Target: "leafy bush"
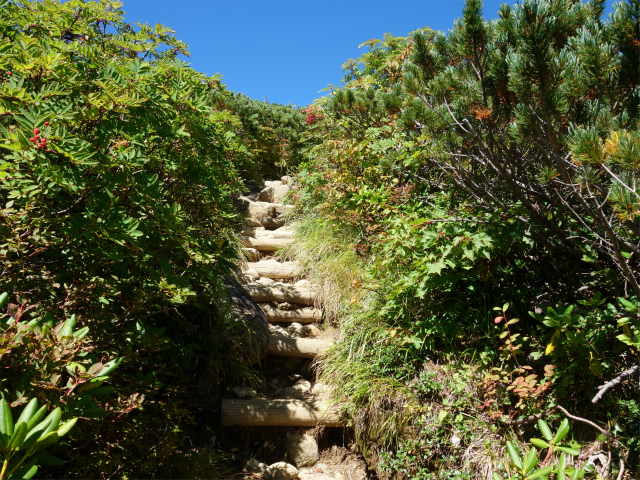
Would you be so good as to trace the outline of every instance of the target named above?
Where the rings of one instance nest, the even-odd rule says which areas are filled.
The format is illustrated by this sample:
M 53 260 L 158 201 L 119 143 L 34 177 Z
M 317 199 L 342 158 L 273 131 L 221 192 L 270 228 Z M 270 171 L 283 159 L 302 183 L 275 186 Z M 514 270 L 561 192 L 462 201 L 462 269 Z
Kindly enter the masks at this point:
M 243 346 L 233 318 L 227 316 L 221 277 L 233 269 L 237 250 L 232 233 L 239 220 L 232 205 L 241 188 L 240 169 L 249 169 L 250 151 L 236 134 L 237 116 L 214 107 L 215 99 L 228 94 L 219 76 L 208 77 L 191 69 L 178 55 L 188 55 L 187 47 L 166 26 L 130 25 L 123 20 L 122 3 L 114 1 L 0 1 L 0 209 L 2 213 L 0 250 L 3 260 L 0 291 L 8 291 L 34 324 L 4 330 L 2 340 L 14 353 L 24 355 L 23 371 L 3 380 L 3 393 L 10 404 L 34 396 L 91 418 L 93 394 L 112 392 L 97 375 L 109 359 L 124 358 L 126 362 L 112 376 L 118 393 L 109 399 L 105 414 L 86 423 L 65 455 L 72 460 L 73 468 L 60 467 L 53 476 L 108 477 L 115 474 L 154 477 L 161 475 L 184 476 L 185 468 L 178 451 L 192 458 L 207 441 L 200 432 L 195 448 L 185 432 L 207 405 L 195 390 L 212 400 L 222 379 L 244 375 Z M 48 326 L 70 318 L 75 313 L 78 324 L 91 330 L 91 337 L 62 339 Z M 26 312 L 26 298 L 34 308 Z
M 407 38 L 387 36 L 364 43 L 368 50 L 361 58 L 346 62 L 344 84 L 314 106 L 323 118 L 309 127 L 318 142 L 310 142 L 308 159 L 297 176 L 309 216 L 320 215 L 335 228 L 356 232 L 348 247 L 361 257 L 367 270 L 342 297 L 355 303 L 345 323 L 347 340 L 321 363 L 355 416 L 377 404 L 376 426 L 355 422 L 363 441 L 392 450 L 405 448 L 397 440 L 409 420 L 398 410 L 412 401 L 407 389 L 428 361 L 466 361 L 479 368 L 478 416 L 494 422 L 537 413 L 560 403 L 595 420 L 616 423 L 627 436 L 631 430 L 617 405 L 631 400 L 634 386 L 626 382 L 600 406 L 583 401 L 596 395 L 597 387 L 637 363 L 637 308 L 629 293 L 638 295 L 637 171 L 638 78 L 637 21 L 640 16 L 639 1 L 618 2 L 610 19 L 603 18 L 604 1 L 533 0 L 501 7 L 497 21 L 484 21 L 480 0 L 469 0 L 449 33 L 420 29 Z M 339 379 L 351 374 L 373 387 L 367 392 Z M 510 315 L 491 316 L 491 306 L 511 303 Z M 428 462 L 418 454 L 405 464 L 424 465 Z M 427 477 L 435 471 L 433 466 L 419 474 Z M 355 361 L 353 352 L 364 352 Z

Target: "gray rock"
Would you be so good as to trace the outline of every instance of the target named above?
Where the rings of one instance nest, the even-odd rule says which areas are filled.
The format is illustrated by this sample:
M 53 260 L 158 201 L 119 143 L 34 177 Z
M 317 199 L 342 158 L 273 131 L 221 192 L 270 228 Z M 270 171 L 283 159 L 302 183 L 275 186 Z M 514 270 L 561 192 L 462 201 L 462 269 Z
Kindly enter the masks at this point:
M 275 283 L 274 280 L 266 277 L 261 277 L 257 279 L 255 283 L 256 283 L 267 286 L 271 286 Z
M 305 325 L 302 329 L 302 335 L 305 337 L 316 337 L 320 335 L 321 331 L 317 326 L 313 324 L 308 324 L 310 325 Z
M 240 355 L 246 364 L 251 365 L 261 361 L 269 351 L 269 323 L 264 313 L 241 284 L 227 275 L 224 279 L 224 285 L 227 292 L 227 301 L 228 313 L 231 320 L 232 335 L 241 339 L 239 343 L 241 350 Z
M 245 467 L 244 465 L 244 470 L 250 473 L 261 475 L 265 473 L 268 467 L 267 465 L 263 463 L 258 461 L 257 459 L 253 458 L 246 462 Z
M 281 177 L 281 181 L 283 185 L 291 185 L 292 183 L 292 179 L 289 175 Z
M 297 478 L 299 473 L 297 468 L 292 465 L 285 462 L 278 462 L 268 466 L 262 477 L 266 480 L 293 480 Z
M 244 387 L 236 386 L 231 388 L 232 392 L 239 398 L 244 399 L 251 399 L 256 397 L 257 396 L 257 392 L 253 389 L 249 387 Z
M 279 335 L 287 337 L 291 336 L 290 335 L 289 331 L 284 329 L 284 328 L 277 325 L 269 324 L 269 329 L 272 335 Z
M 286 442 L 287 459 L 299 468 L 302 467 L 306 467 L 314 465 L 319 459 L 319 450 L 318 445 L 315 439 L 308 435 L 300 435 L 296 433 L 291 433 L 286 436 Z
M 265 188 L 256 196 L 256 201 L 271 203 L 273 203 L 274 194 L 275 188 L 269 186 Z
M 292 388 L 299 392 L 301 395 L 308 394 L 311 392 L 311 384 L 309 381 L 302 379 L 297 382 Z
M 287 329 L 288 333 L 292 336 L 295 336 L 299 337 L 303 336 L 303 329 L 304 329 L 303 325 L 297 322 L 292 322 Z
M 281 185 L 273 188 L 273 203 L 280 204 L 284 204 L 286 195 L 290 192 L 291 188 L 287 185 Z

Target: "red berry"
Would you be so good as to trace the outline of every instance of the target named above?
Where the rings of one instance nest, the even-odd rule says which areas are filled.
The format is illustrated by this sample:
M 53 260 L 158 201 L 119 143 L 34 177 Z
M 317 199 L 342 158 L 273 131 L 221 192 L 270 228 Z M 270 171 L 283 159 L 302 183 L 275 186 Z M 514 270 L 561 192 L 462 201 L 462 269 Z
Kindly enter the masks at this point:
M 45 126 L 49 126 L 50 123 L 47 121 L 45 122 L 44 123 Z
M 13 74 L 10 70 L 8 73 L 7 71 L 8 75 L 12 75 Z
M 39 134 L 40 132 L 41 131 L 37 128 L 35 128 L 34 131 L 35 134 Z
M 34 138 L 37 140 L 40 138 L 39 134 L 36 134 Z
M 30 140 L 31 142 L 35 142 L 36 141 L 34 137 L 31 137 Z

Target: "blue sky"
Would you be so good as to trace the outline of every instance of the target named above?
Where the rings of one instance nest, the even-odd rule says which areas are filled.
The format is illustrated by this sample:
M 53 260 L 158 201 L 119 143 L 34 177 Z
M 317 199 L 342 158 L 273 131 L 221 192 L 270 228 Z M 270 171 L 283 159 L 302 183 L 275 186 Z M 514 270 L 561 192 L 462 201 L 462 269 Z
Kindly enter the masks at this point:
M 320 90 L 331 84 L 339 84 L 342 77 L 341 65 L 348 59 L 360 56 L 365 51 L 357 46 L 370 38 L 380 38 L 386 33 L 405 35 L 418 28 L 428 26 L 435 29 L 448 30 L 461 14 L 464 0 L 339 0 L 124 0 L 125 19 L 130 23 L 164 24 L 176 31 L 176 37 L 190 45 L 191 56 L 188 60 L 194 69 L 210 75 L 221 73 L 229 89 L 247 94 L 251 98 L 285 104 L 306 105 L 324 94 Z M 485 0 L 485 18 L 494 18 L 502 1 Z

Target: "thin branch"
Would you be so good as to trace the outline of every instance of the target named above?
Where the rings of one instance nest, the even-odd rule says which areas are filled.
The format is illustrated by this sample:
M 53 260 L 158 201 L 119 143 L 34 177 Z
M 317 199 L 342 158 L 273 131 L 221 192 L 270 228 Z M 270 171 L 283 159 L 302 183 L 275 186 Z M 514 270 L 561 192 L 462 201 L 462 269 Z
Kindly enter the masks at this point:
M 623 372 L 619 375 L 610 381 L 599 387 L 599 392 L 592 398 L 592 403 L 596 403 L 603 397 L 607 390 L 621 383 L 623 379 L 634 374 L 634 372 L 640 368 L 640 365 L 636 365 Z

